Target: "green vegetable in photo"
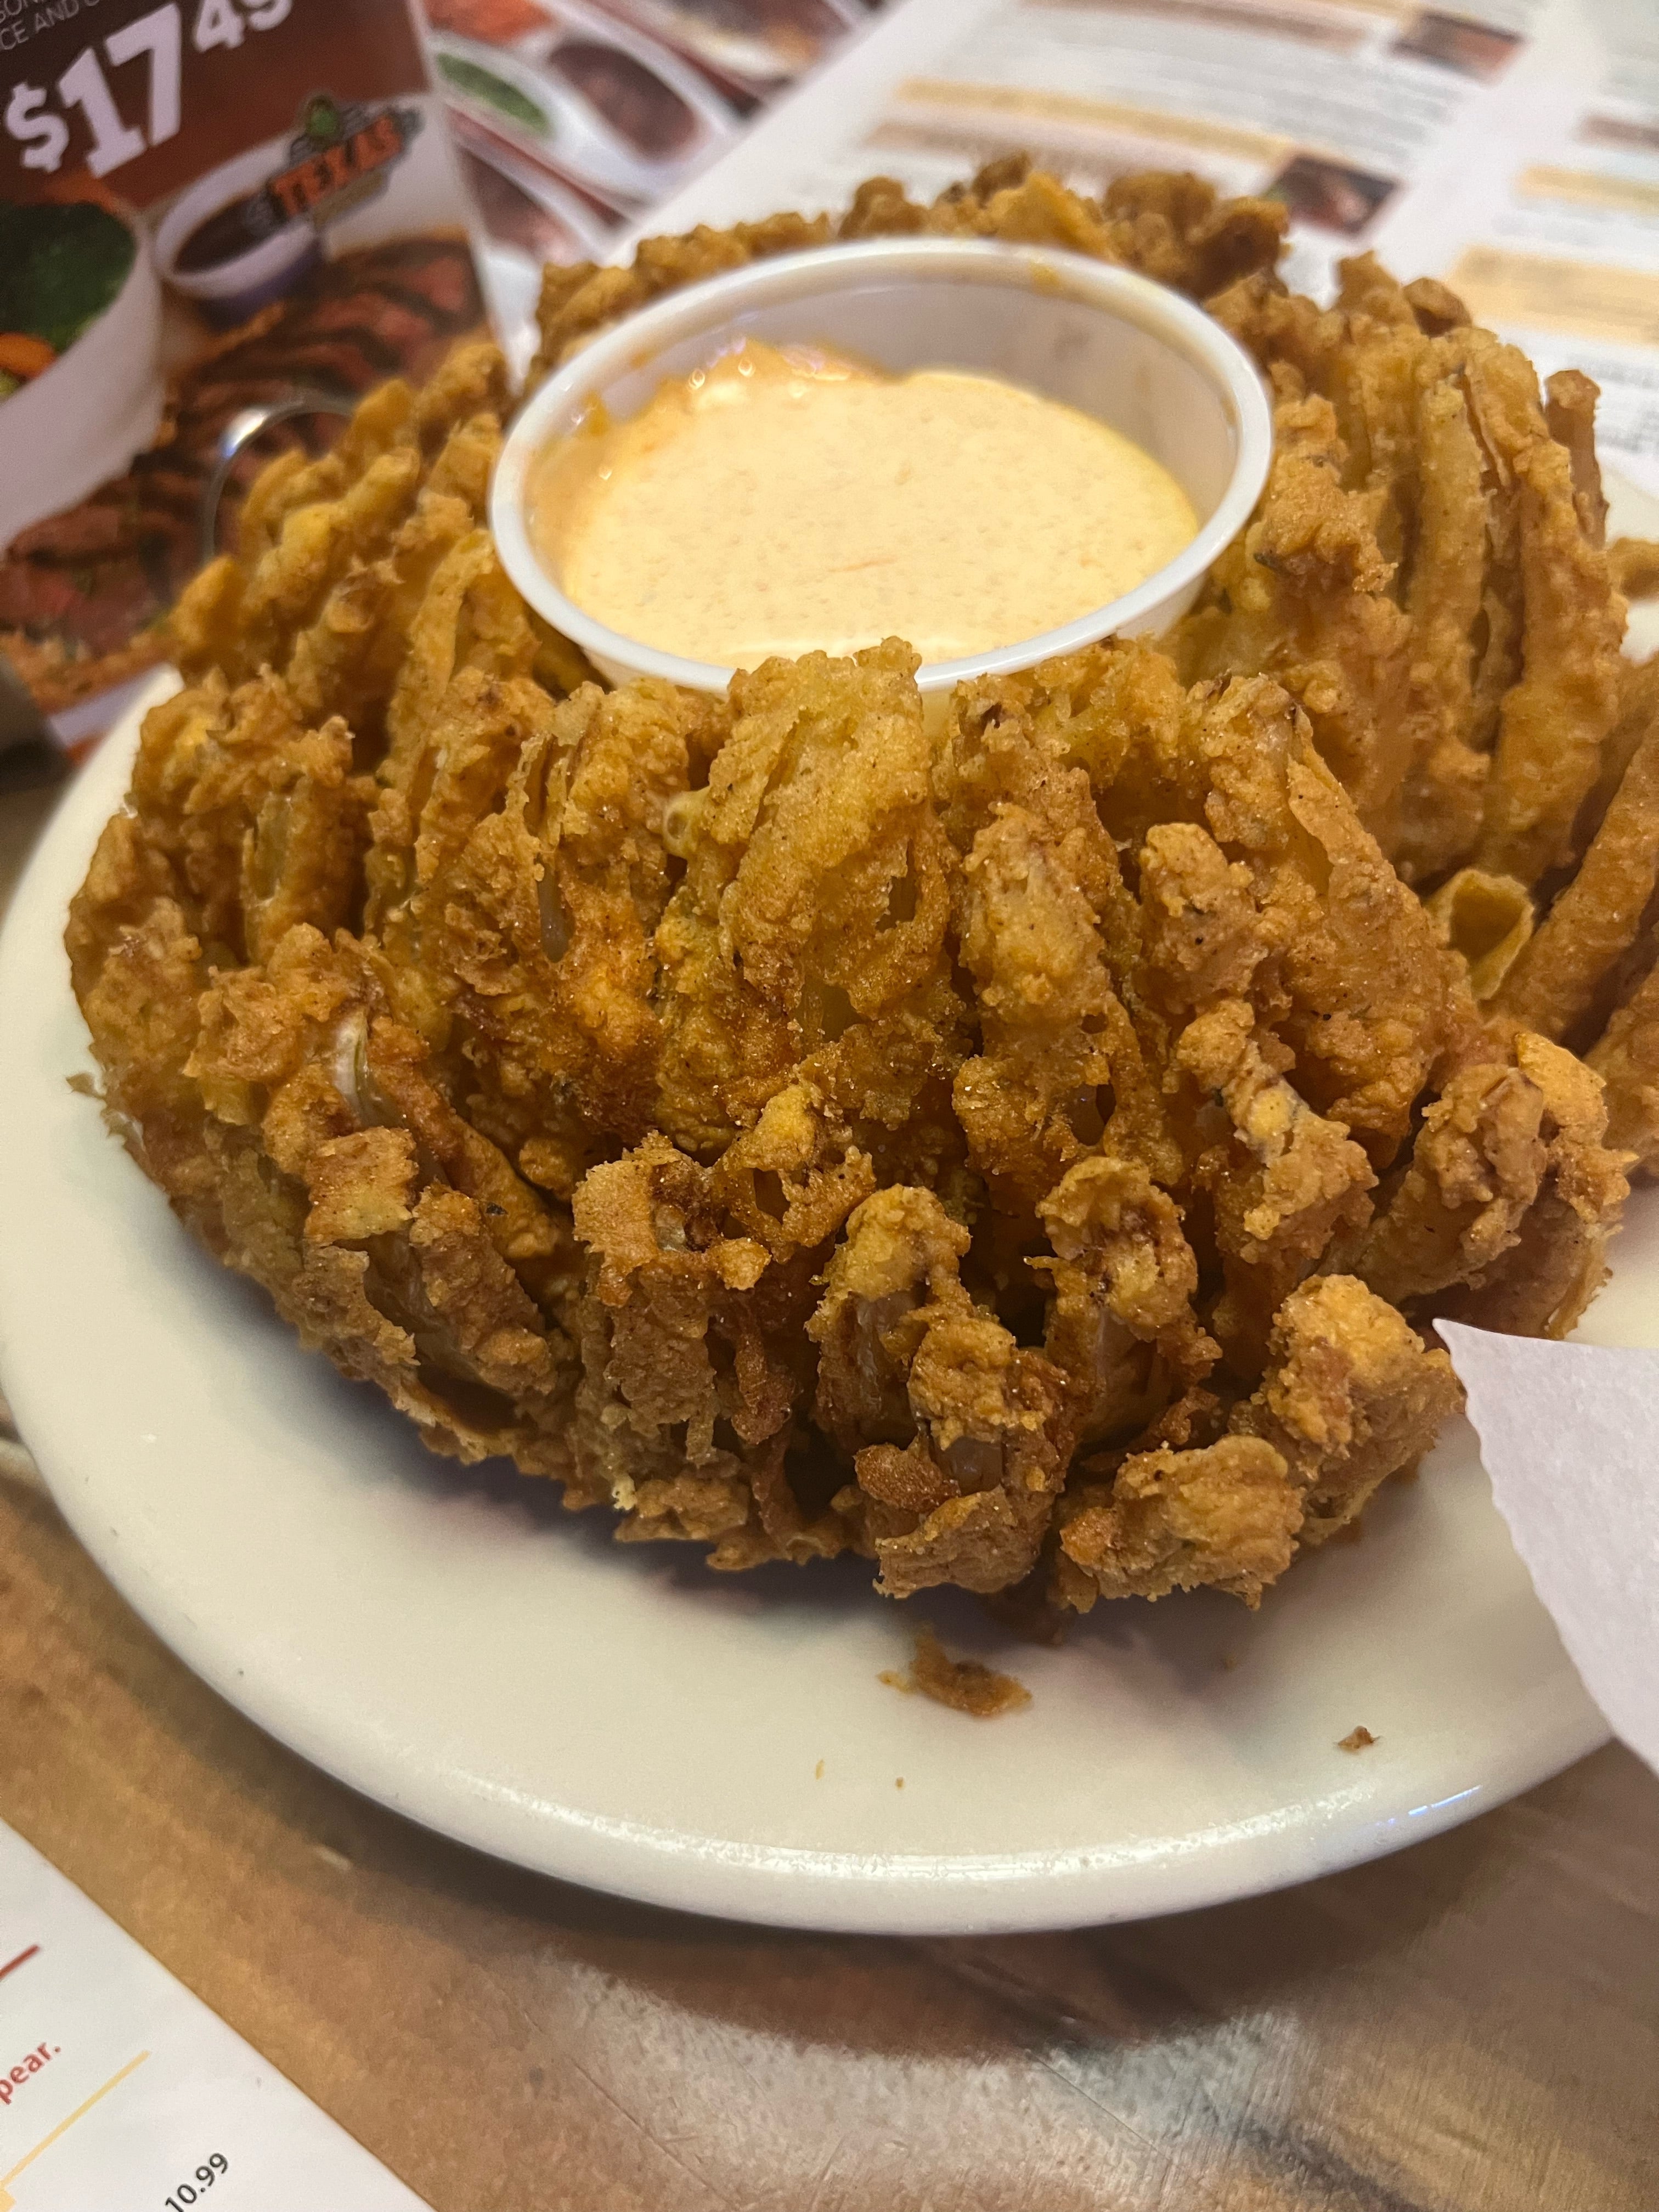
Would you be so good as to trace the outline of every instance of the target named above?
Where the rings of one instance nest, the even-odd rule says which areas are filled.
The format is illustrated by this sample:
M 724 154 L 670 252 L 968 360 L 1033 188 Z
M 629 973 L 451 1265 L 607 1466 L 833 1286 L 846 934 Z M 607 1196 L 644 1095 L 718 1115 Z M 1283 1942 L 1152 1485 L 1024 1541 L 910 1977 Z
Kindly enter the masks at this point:
M 550 137 L 552 128 L 548 114 L 519 88 L 477 63 L 456 55 L 441 52 L 437 57 L 438 70 L 446 81 L 460 92 L 489 105 L 543 137 Z
M 0 331 L 32 334 L 62 354 L 116 298 L 133 265 L 137 245 L 127 227 L 107 210 L 89 202 L 22 206 L 0 203 Z

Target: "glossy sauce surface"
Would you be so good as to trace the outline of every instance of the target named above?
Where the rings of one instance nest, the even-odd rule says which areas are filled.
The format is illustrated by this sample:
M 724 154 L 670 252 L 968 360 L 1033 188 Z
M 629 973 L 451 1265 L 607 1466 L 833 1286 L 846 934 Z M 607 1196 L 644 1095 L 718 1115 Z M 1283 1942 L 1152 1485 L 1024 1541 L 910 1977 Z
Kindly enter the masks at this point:
M 548 448 L 532 473 L 529 520 L 538 555 L 569 599 L 620 635 L 701 661 L 741 666 L 816 649 L 843 653 L 896 634 L 928 662 L 951 659 L 1022 641 L 1086 614 L 1142 582 L 1192 539 L 1199 522 L 1186 493 L 1163 466 L 1127 437 L 1082 412 L 985 374 L 934 368 L 894 378 L 831 356 L 748 341 L 708 368 L 664 384 L 640 414 L 619 424 L 596 418 Z

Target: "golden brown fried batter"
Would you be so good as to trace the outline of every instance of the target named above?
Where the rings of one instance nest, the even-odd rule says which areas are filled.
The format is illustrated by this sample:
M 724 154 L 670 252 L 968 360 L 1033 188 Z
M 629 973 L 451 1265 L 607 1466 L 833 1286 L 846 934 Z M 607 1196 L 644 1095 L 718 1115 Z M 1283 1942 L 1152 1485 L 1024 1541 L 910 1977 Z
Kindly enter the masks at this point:
M 1560 1047 L 1522 1030 L 1512 1039 L 1516 1065 L 1541 1095 L 1545 1170 L 1536 1199 L 1525 1215 L 1507 1266 L 1472 1272 L 1431 1310 L 1451 1318 L 1515 1334 L 1561 1336 L 1570 1333 L 1607 1276 L 1606 1248 L 1627 1194 L 1628 1154 L 1607 1146 L 1608 1105 L 1600 1075 Z
M 1054 1257 L 1031 1261 L 1031 1268 L 1050 1285 L 1043 1350 L 1069 1385 L 1079 1442 L 1090 1443 L 1145 1427 L 1170 1400 L 1208 1374 L 1219 1347 L 1198 1323 L 1193 1307 L 1199 1288 L 1198 1261 L 1182 1231 L 1181 1209 L 1138 1160 L 1124 1159 L 1104 1146 L 1078 1161 L 1042 1201 L 1039 1217 Z
M 1459 955 L 1467 968 L 1470 989 L 1478 1006 L 1492 1000 L 1530 939 L 1534 927 L 1534 908 L 1526 887 L 1512 877 L 1493 875 L 1475 867 L 1466 867 L 1447 879 L 1424 903 L 1446 944 Z
M 949 907 L 945 841 L 930 800 L 933 743 L 924 727 L 910 648 L 891 641 L 844 662 L 814 654 L 733 678 L 731 735 L 670 829 L 685 867 L 656 934 L 663 1053 L 657 1104 L 659 1124 L 697 1157 L 714 1158 L 787 1082 L 799 1078 L 817 1091 L 892 1177 L 924 1168 L 933 1176 L 961 1148 L 948 1109 L 949 1085 L 965 1049 L 946 940 Z
M 957 1070 L 951 1101 L 972 1160 L 999 1211 L 1027 1219 L 1067 1168 L 1091 1150 L 1110 1122 L 1122 1147 L 1121 1121 L 1158 1112 L 1133 1028 L 1114 985 L 1106 937 L 1114 909 L 1121 916 L 1125 899 L 1115 850 L 1094 805 L 1086 774 L 1021 710 L 1020 687 L 988 684 L 969 689 L 955 704 L 951 732 L 934 781 L 955 852 L 955 934 L 975 991 L 981 1049 Z
M 1553 379 L 1547 400 L 1523 356 L 1403 290 L 1367 256 L 1346 264 L 1338 304 L 1325 312 L 1289 295 L 1269 272 L 1251 276 L 1212 304 L 1273 377 L 1278 436 L 1273 473 L 1259 516 L 1218 566 L 1206 598 L 1177 630 L 1174 649 L 1188 676 L 1257 668 L 1275 674 L 1307 711 L 1319 750 L 1355 798 L 1363 819 L 1407 881 L 1429 884 L 1466 861 L 1528 884 L 1570 857 L 1577 810 L 1595 786 L 1619 708 L 1622 607 L 1601 544 L 1602 504 L 1591 435 L 1594 387 L 1583 377 Z
M 907 1672 L 884 1671 L 878 1679 L 908 1694 L 919 1693 L 950 1708 L 976 1717 L 989 1717 L 1030 1705 L 1031 1694 L 1015 1679 L 973 1660 L 951 1658 L 934 1632 L 924 1623 L 916 1629 L 914 1656 Z
M 198 1033 L 185 1071 L 202 1102 L 204 1152 L 212 1168 L 223 1256 L 263 1283 L 307 1342 L 325 1347 L 348 1374 L 374 1381 L 418 1422 L 433 1447 L 471 1461 L 507 1450 L 528 1469 L 564 1474 L 570 1466 L 563 1421 L 574 1362 L 557 1318 L 574 1261 L 568 1225 L 548 1213 L 495 1148 L 462 1121 L 430 1080 L 420 1041 L 390 1016 L 372 963 L 343 933 L 333 948 L 313 928 L 295 927 L 266 963 L 219 975 L 198 1000 Z
M 541 346 L 531 372 L 532 387 L 598 331 L 673 290 L 769 256 L 886 235 L 936 234 L 987 238 L 1058 246 L 1130 268 L 1201 299 L 1276 260 L 1287 224 L 1282 207 L 1261 199 L 1226 199 L 1194 176 L 1152 173 L 1119 179 L 1099 204 L 1079 195 L 1020 155 L 991 163 L 966 185 L 951 188 L 928 208 L 912 203 L 895 179 L 874 178 L 861 185 L 842 218 L 783 214 L 720 232 L 703 226 L 684 236 L 647 239 L 626 269 L 585 263 L 544 270 L 538 310 Z
M 215 862 L 321 754 L 274 676 L 228 694 L 216 676 L 151 717 L 130 814 L 112 824 L 76 916 L 76 962 L 110 1085 L 182 1208 L 350 1372 L 377 1380 L 441 1448 L 562 1474 L 570 1501 L 619 1506 L 626 1537 L 698 1540 L 724 1568 L 860 1550 L 895 1595 L 949 1582 L 988 1594 L 1028 1583 L 1048 1551 L 1061 1603 L 1213 1582 L 1249 1597 L 1425 1443 L 1448 1395 L 1406 1322 L 1330 1261 L 1381 1279 L 1433 1197 L 1438 1262 L 1389 1286 L 1402 1302 L 1490 1284 L 1505 1251 L 1563 1213 L 1551 1313 L 1588 1279 L 1622 1187 L 1569 1054 L 1517 1032 L 1512 1085 L 1531 1109 L 1512 1171 L 1500 1121 L 1485 1146 L 1502 1187 L 1468 1199 L 1448 1148 L 1499 1074 L 1462 1061 L 1480 1030 L 1458 959 L 1379 856 L 1287 696 L 1265 678 L 1183 692 L 1149 647 L 1111 648 L 964 696 L 930 737 L 903 648 L 888 645 L 841 664 L 815 656 L 736 680 L 725 713 L 651 684 L 552 701 L 530 677 L 462 665 L 351 815 L 355 897 L 331 945 L 298 879 L 274 944 L 265 905 Z M 1423 1129 L 1388 1215 L 1370 1230 L 1371 1194 L 1419 1112 Z M 127 1013 L 165 975 L 172 1027 Z M 191 928 L 210 915 L 227 964 L 208 966 Z M 1079 1443 L 1091 1454 L 1074 1496 L 1066 1478 Z
M 1291 1561 L 1303 1519 L 1301 1499 L 1283 1456 L 1265 1441 L 1231 1434 L 1209 1445 L 1182 1451 L 1164 1447 L 1125 1459 L 1107 1492 L 1085 1485 L 1062 1507 L 1056 1576 L 1056 1595 L 1079 1612 L 1088 1611 L 1098 1597 L 1159 1597 L 1176 1589 L 1218 1586 L 1252 1606 Z
M 1358 1515 L 1379 1483 L 1390 1474 L 1411 1467 L 1432 1442 L 1447 1414 L 1462 1402 L 1462 1394 L 1445 1352 L 1428 1350 L 1399 1313 L 1352 1276 L 1331 1275 L 1307 1281 L 1287 1298 L 1274 1324 L 1266 1372 L 1252 1397 L 1235 1411 L 1231 1426 L 1237 1434 L 1260 1438 L 1278 1450 L 1302 1497 L 1301 1543 L 1316 1545 Z
M 1659 1171 L 1659 666 L 1626 668 L 1604 524 L 1588 379 L 1536 379 L 1444 290 L 1352 262 L 1332 309 L 1291 297 L 1271 273 L 1281 213 L 1172 176 L 1124 179 L 1097 204 L 1013 161 L 922 207 L 874 179 L 839 222 L 793 217 L 642 245 L 631 269 L 548 272 L 543 362 L 642 302 L 712 270 L 806 244 L 904 232 L 1042 240 L 1137 268 L 1214 303 L 1273 379 L 1279 444 L 1261 507 L 1170 639 L 1106 644 L 922 708 L 908 646 L 765 665 L 709 700 L 647 682 L 610 691 L 518 601 L 482 522 L 507 389 L 492 349 L 463 348 L 428 389 L 371 394 L 331 456 L 274 463 L 246 502 L 240 551 L 203 572 L 176 617 L 186 690 L 148 717 L 129 793 L 73 905 L 67 940 L 113 1125 L 191 1229 L 349 1374 L 376 1382 L 437 1449 L 558 1477 L 568 1504 L 615 1507 L 623 1539 L 696 1541 L 722 1571 L 856 1552 L 893 1596 L 954 1583 L 1052 1624 L 1104 1598 L 1214 1585 L 1249 1602 L 1427 1449 L 1458 1393 L 1426 1330 L 1449 1315 L 1523 1334 L 1567 1330 L 1601 1279 L 1632 1160 Z
M 1656 719 L 1638 748 L 1579 866 L 1504 976 L 1492 1004 L 1498 1010 L 1553 1040 L 1579 1038 L 1600 989 L 1638 937 L 1659 882 L 1659 719 Z
M 811 1304 L 811 1267 L 775 1265 L 756 1240 L 727 1234 L 708 1172 L 657 1134 L 633 1152 L 589 1171 L 574 1195 L 574 1232 L 589 1257 L 579 1324 L 583 1366 L 571 1436 L 582 1485 L 626 1511 L 623 1534 L 710 1540 L 743 1532 L 757 1504 L 744 1471 L 768 1465 L 811 1381 L 802 1330 Z M 802 1528 L 783 1548 L 791 1557 L 841 1548 L 841 1533 L 830 1523 L 818 1534 Z
M 1652 965 L 1612 1016 L 1603 1035 L 1588 1055 L 1588 1064 L 1605 1084 L 1610 1144 L 1626 1149 L 1649 1174 L 1659 1173 L 1659 965 Z
M 1659 542 L 1624 537 L 1616 540 L 1607 548 L 1610 568 L 1615 588 L 1628 600 L 1644 600 L 1659 593 Z
M 712 716 L 694 699 L 655 684 L 608 696 L 590 684 L 556 706 L 532 680 L 465 670 L 452 679 L 429 743 L 388 769 L 374 820 L 366 921 L 396 969 L 391 985 L 404 1013 L 446 1059 L 457 1095 L 475 1122 L 514 1156 L 526 1176 L 567 1200 L 594 1153 L 596 1129 L 635 1143 L 653 1127 L 661 1028 L 651 1000 L 656 974 L 652 940 L 671 889 L 666 818 L 707 750 Z

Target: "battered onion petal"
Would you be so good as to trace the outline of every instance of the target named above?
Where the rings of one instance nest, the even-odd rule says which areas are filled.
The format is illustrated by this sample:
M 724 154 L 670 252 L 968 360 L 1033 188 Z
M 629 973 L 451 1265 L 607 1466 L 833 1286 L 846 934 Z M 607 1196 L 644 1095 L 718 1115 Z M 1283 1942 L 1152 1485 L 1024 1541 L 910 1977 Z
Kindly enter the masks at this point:
M 1577 1036 L 1604 981 L 1640 932 L 1659 882 L 1659 722 L 1641 743 L 1575 876 L 1566 884 L 1505 976 L 1493 1004 L 1528 1028 L 1556 1041 Z
M 769 256 L 848 240 L 923 233 L 991 237 L 1055 246 L 1135 269 L 1201 299 L 1276 258 L 1287 225 L 1283 208 L 1267 199 L 1223 199 L 1211 185 L 1191 175 L 1144 174 L 1115 180 L 1102 207 L 1074 192 L 1019 155 L 991 162 L 968 184 L 949 188 L 929 208 L 914 204 L 894 179 L 873 178 L 860 187 L 842 221 L 786 213 L 720 231 L 703 226 L 684 235 L 645 239 L 627 269 L 583 263 L 544 271 L 538 313 L 541 343 L 531 372 L 532 387 L 596 332 L 672 290 Z
M 1243 537 L 1217 564 L 1208 592 L 1169 641 L 1185 676 L 1270 672 L 1304 706 L 1321 753 L 1355 798 L 1363 820 L 1407 881 L 1430 884 L 1468 861 L 1531 884 L 1571 855 L 1579 811 L 1598 781 L 1619 708 L 1623 608 L 1601 542 L 1603 511 L 1592 442 L 1595 386 L 1571 374 L 1553 380 L 1547 397 L 1522 356 L 1469 324 L 1455 301 L 1400 288 L 1367 257 L 1346 265 L 1337 305 L 1323 312 L 1257 271 L 1212 304 L 1272 376 L 1276 400 L 1276 459 L 1261 511 Z

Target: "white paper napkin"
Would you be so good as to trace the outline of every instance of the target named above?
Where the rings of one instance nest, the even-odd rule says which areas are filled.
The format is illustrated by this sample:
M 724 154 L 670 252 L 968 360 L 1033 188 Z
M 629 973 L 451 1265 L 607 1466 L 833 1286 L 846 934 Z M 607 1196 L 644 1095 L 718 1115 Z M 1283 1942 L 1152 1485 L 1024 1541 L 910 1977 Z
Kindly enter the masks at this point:
M 1437 1325 L 1463 1385 L 1495 1498 L 1516 1545 L 1582 1679 L 1617 1735 L 1659 1770 L 1659 1352 L 1509 1337 L 1448 1322 Z

